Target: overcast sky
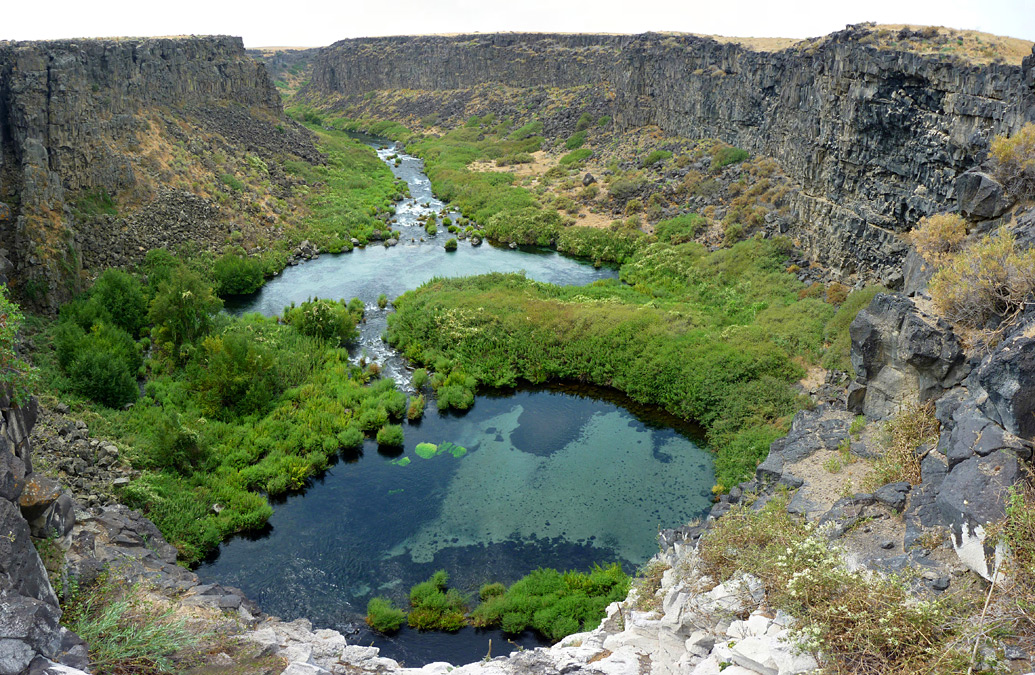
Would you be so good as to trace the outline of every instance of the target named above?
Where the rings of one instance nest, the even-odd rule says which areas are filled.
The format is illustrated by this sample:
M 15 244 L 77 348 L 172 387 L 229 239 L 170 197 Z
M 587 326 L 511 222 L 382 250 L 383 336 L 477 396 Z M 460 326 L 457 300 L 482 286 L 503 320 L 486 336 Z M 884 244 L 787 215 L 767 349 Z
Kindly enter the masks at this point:
M 0 39 L 17 40 L 124 35 L 228 34 L 242 36 L 246 46 L 322 46 L 347 37 L 462 32 L 537 31 L 634 33 L 648 31 L 676 31 L 737 36 L 814 37 L 843 28 L 846 24 L 867 21 L 949 26 L 1035 40 L 1035 0 L 865 0 L 849 3 L 838 0 L 578 0 L 422 0 L 253 1 L 245 3 L 222 0 L 185 0 L 166 2 L 139 0 L 49 0 L 45 3 L 11 0 L 0 15 Z

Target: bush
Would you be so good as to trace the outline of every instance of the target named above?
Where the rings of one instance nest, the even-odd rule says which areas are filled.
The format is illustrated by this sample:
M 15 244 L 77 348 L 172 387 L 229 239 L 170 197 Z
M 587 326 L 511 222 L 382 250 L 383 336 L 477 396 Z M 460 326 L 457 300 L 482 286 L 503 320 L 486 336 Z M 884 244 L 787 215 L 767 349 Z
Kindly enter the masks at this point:
M 607 115 L 602 115 L 597 121 L 597 126 L 602 127 L 607 127 L 611 122 L 611 116 Z
M 825 294 L 825 299 L 827 303 L 835 305 L 840 305 L 846 300 L 850 290 L 847 286 L 838 282 L 833 282 L 826 287 Z
M 1012 137 L 996 136 L 991 143 L 991 157 L 994 163 L 993 171 L 997 179 L 1011 192 L 1018 197 L 1025 198 L 1035 196 L 1035 123 L 1027 123 Z
M 377 299 L 377 304 L 380 309 L 384 309 L 388 306 L 388 302 L 386 294 L 380 294 Z
M 584 112 L 580 117 L 576 124 L 576 133 L 587 129 L 593 124 L 593 117 L 588 112 Z
M 89 303 L 98 306 L 110 323 L 124 330 L 134 339 L 139 337 L 147 318 L 147 304 L 142 286 L 138 280 L 122 270 L 108 269 L 100 275 L 89 292 Z
M 711 171 L 716 172 L 729 165 L 741 162 L 749 158 L 749 153 L 745 150 L 731 146 L 724 146 L 717 150 L 713 155 L 711 165 Z
M 195 273 L 181 266 L 171 272 L 168 280 L 159 284 L 158 291 L 151 303 L 148 317 L 154 327 L 152 335 L 155 344 L 169 352 L 174 360 L 182 361 L 181 348 L 198 340 L 211 330 L 213 315 L 222 308 L 222 303 L 213 293 L 211 288 Z
M 367 608 L 366 623 L 377 632 L 387 634 L 396 632 L 406 620 L 406 613 L 394 605 L 389 599 L 382 597 L 374 597 L 368 603 Z
M 648 154 L 641 164 L 642 167 L 648 167 L 672 157 L 672 152 L 663 150 L 655 150 Z
M 523 578 L 504 591 L 501 584 L 489 584 L 482 587 L 480 595 L 483 602 L 470 614 L 471 623 L 478 627 L 498 626 L 507 633 L 516 634 L 530 628 L 555 641 L 577 632 L 591 630 L 603 619 L 606 607 L 611 603 L 626 598 L 630 585 L 630 579 L 616 563 L 605 567 L 595 566 L 589 573 L 561 572 L 551 569 L 538 569 Z
M 884 424 L 882 439 L 883 453 L 874 464 L 873 470 L 867 477 L 865 487 L 871 491 L 891 482 L 907 481 L 914 485 L 921 483 L 920 460 L 917 450 L 923 445 L 938 441 L 940 425 L 934 414 L 933 402 L 909 404 Z
M 444 247 L 446 251 L 456 251 L 458 246 L 458 242 L 456 238 L 451 238 L 445 242 Z
M 655 233 L 659 240 L 675 244 L 685 243 L 693 240 L 698 233 L 707 223 L 706 219 L 696 214 L 685 214 L 658 222 L 655 226 Z
M 228 333 L 223 335 L 206 337 L 202 343 L 198 361 L 191 370 L 191 380 L 205 414 L 216 419 L 229 420 L 246 415 L 265 412 L 283 388 L 276 361 L 272 352 L 265 344 L 256 340 L 251 336 L 238 333 Z
M 429 378 L 427 370 L 423 368 L 418 368 L 413 372 L 411 382 L 413 388 L 419 392 L 427 385 Z
M 128 333 L 120 328 L 102 323 L 93 325 L 87 332 L 74 321 L 65 320 L 60 323 L 55 331 L 54 343 L 59 366 L 64 370 L 69 379 L 71 389 L 77 393 L 112 408 L 117 408 L 137 400 L 136 374 L 142 362 L 139 349 Z
M 263 264 L 259 258 L 245 256 L 241 253 L 231 252 L 222 256 L 215 261 L 212 270 L 216 293 L 222 297 L 249 294 L 259 289 L 264 284 Z
M 35 370 L 23 359 L 19 356 L 16 349 L 17 337 L 23 321 L 19 306 L 9 301 L 7 285 L 0 285 L 0 383 L 10 391 L 12 399 L 19 405 L 26 402 L 35 390 L 38 377 Z
M 444 570 L 439 570 L 427 581 L 415 585 L 410 591 L 410 601 L 412 608 L 407 619 L 410 626 L 419 630 L 434 630 L 455 631 L 467 625 L 465 598 L 455 589 L 447 589 L 448 575 Z
M 563 166 L 569 166 L 583 162 L 593 156 L 593 151 L 588 148 L 579 148 L 566 154 L 559 159 L 559 164 Z
M 379 429 L 376 436 L 377 443 L 382 446 L 391 447 L 402 447 L 404 443 L 404 433 L 401 425 L 388 424 Z
M 304 335 L 315 337 L 328 341 L 336 346 L 356 339 L 359 333 L 356 327 L 363 314 L 361 303 L 354 304 L 351 300 L 347 305 L 343 300 L 336 301 L 314 298 L 296 307 L 285 308 L 283 320 Z
M 633 176 L 615 180 L 611 185 L 609 191 L 612 199 L 619 201 L 626 201 L 636 196 L 643 188 L 646 183 L 645 179 L 640 176 Z
M 983 237 L 981 241 L 970 246 L 951 258 L 932 278 L 929 288 L 934 303 L 951 321 L 967 328 L 983 328 L 991 321 L 1011 321 L 1035 292 L 1035 249 L 1019 250 L 1014 235 L 1003 227 L 995 235 Z
M 508 137 L 512 140 L 523 140 L 542 133 L 544 127 L 542 122 L 538 121 L 533 121 L 513 131 Z
M 566 140 L 565 144 L 566 150 L 574 150 L 582 147 L 586 141 L 587 135 L 587 131 L 580 130 L 573 134 Z
M 945 265 L 954 255 L 960 251 L 967 234 L 966 223 L 960 215 L 952 213 L 944 213 L 925 217 L 920 220 L 918 228 L 911 233 L 912 241 L 918 254 L 928 262 L 938 267 Z

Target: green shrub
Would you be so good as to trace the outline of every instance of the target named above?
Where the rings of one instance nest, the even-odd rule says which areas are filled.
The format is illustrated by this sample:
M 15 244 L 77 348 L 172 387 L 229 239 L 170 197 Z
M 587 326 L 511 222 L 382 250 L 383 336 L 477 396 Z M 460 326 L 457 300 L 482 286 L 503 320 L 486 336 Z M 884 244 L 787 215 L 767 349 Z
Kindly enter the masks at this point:
M 8 388 L 14 401 L 18 404 L 25 403 L 34 392 L 38 378 L 36 371 L 18 354 L 16 347 L 18 333 L 24 320 L 18 305 L 9 300 L 7 285 L 0 285 L 0 384 Z
M 456 251 L 458 246 L 458 242 L 456 238 L 451 238 L 445 242 L 444 247 L 446 251 Z
M 362 303 L 356 303 L 354 299 L 347 304 L 342 300 L 337 301 L 315 298 L 307 301 L 298 306 L 285 308 L 283 319 L 286 323 L 295 327 L 300 333 L 328 341 L 337 346 L 358 338 L 357 323 L 362 319 L 363 313 Z
M 411 382 L 412 385 L 415 390 L 420 391 L 427 385 L 429 378 L 427 370 L 423 368 L 418 368 L 413 372 Z
M 439 570 L 427 581 L 419 583 L 411 589 L 410 596 L 411 610 L 408 616 L 408 622 L 411 627 L 424 631 L 429 630 L 455 631 L 467 625 L 466 612 L 466 602 L 463 596 L 454 589 L 447 589 L 448 575 L 444 570 Z
M 729 165 L 741 162 L 749 158 L 749 153 L 745 150 L 731 146 L 725 146 L 718 149 L 713 155 L 711 165 L 711 171 L 716 172 Z
M 382 293 L 378 296 L 377 300 L 377 304 L 380 309 L 385 309 L 388 304 L 387 295 Z
M 264 413 L 283 389 L 277 362 L 271 349 L 249 335 L 231 332 L 223 335 L 205 337 L 198 353 L 198 361 L 191 370 L 191 380 L 205 414 L 216 419 L 228 420 L 246 415 Z
M 663 150 L 655 150 L 648 154 L 641 164 L 642 167 L 648 167 L 670 158 L 672 157 L 672 152 Z
M 425 228 L 426 233 L 430 236 L 434 236 L 437 234 L 438 228 L 435 222 L 430 220 L 425 223 Z
M 641 176 L 634 176 L 632 177 L 620 178 L 612 183 L 609 190 L 612 199 L 623 202 L 635 197 L 642 190 L 647 181 Z
M 607 127 L 611 122 L 611 116 L 607 115 L 602 115 L 597 121 L 597 126 L 602 127 Z
M 593 151 L 588 148 L 578 148 L 566 154 L 559 159 L 559 164 L 563 166 L 569 166 L 581 163 L 593 156 Z
M 396 632 L 406 620 L 406 613 L 394 605 L 389 599 L 382 597 L 374 597 L 368 603 L 367 608 L 366 623 L 377 632 L 388 634 Z
M 536 120 L 528 123 L 513 131 L 508 137 L 512 140 L 523 140 L 542 133 L 544 127 L 541 121 Z
M 122 329 L 135 339 L 139 337 L 147 319 L 147 303 L 141 283 L 135 278 L 122 270 L 108 269 L 101 274 L 89 291 L 89 303 L 94 304 L 103 311 L 96 312 L 98 317 L 102 316 L 110 323 Z
M 587 135 L 587 131 L 580 130 L 568 137 L 565 143 L 565 146 L 567 150 L 571 151 L 582 147 L 586 141 Z
M 213 265 L 212 272 L 216 293 L 222 297 L 249 294 L 258 290 L 264 284 L 263 264 L 258 258 L 246 256 L 238 252 L 229 252 L 217 259 Z
M 54 344 L 58 363 L 68 376 L 71 389 L 77 393 L 112 408 L 117 408 L 136 400 L 138 396 L 136 374 L 142 362 L 139 348 L 127 332 L 115 326 L 102 323 L 95 324 L 87 331 L 71 320 L 63 320 L 55 330 Z
M 402 447 L 404 443 L 404 433 L 401 425 L 389 424 L 379 429 L 376 436 L 377 443 L 382 446 L 393 447 Z
M 170 354 L 174 360 L 182 360 L 181 347 L 194 343 L 211 330 L 213 315 L 222 308 L 222 303 L 213 293 L 211 288 L 194 272 L 181 267 L 171 271 L 168 280 L 160 283 L 150 308 L 148 317 L 153 326 L 152 338 L 155 344 Z
M 241 181 L 231 174 L 224 174 L 220 176 L 221 182 L 232 190 L 237 192 L 244 191 L 244 185 Z
M 696 214 L 683 214 L 670 219 L 659 221 L 655 226 L 655 233 L 659 240 L 675 244 L 685 243 L 693 240 L 696 236 L 707 223 L 706 219 Z
M 589 112 L 584 112 L 577 121 L 575 128 L 577 133 L 578 132 L 585 130 L 592 126 L 594 121 L 592 116 Z
M 501 584 L 490 584 L 482 587 L 481 594 L 482 603 L 470 615 L 471 624 L 478 627 L 498 626 L 507 633 L 517 634 L 531 628 L 554 642 L 576 632 L 591 630 L 603 619 L 606 607 L 611 603 L 625 598 L 630 588 L 630 579 L 616 563 L 605 567 L 595 566 L 588 574 L 575 572 L 561 572 L 551 569 L 538 569 L 515 583 L 504 591 Z

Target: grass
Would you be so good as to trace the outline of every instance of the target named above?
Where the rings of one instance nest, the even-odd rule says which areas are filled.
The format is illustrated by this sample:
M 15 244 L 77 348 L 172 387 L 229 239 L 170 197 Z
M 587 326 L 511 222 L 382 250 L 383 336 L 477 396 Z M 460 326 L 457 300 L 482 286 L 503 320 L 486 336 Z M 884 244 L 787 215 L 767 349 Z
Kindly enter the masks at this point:
M 397 312 L 389 318 L 388 340 L 410 358 L 437 371 L 432 385 L 449 386 L 511 387 L 522 381 L 538 383 L 554 380 L 582 381 L 615 388 L 641 402 L 660 406 L 681 417 L 699 422 L 706 429 L 708 444 L 716 453 L 717 481 L 727 488 L 750 476 L 772 442 L 785 432 L 790 417 L 803 403 L 792 387 L 803 372 L 793 358 L 819 359 L 823 352 L 823 335 L 836 310 L 819 299 L 797 300 L 802 284 L 785 272 L 780 241 L 748 240 L 730 249 L 709 253 L 697 244 L 674 246 L 659 243 L 640 247 L 620 270 L 624 285 L 606 281 L 583 287 L 558 287 L 530 281 L 520 276 L 495 274 L 463 279 L 437 279 L 396 299 Z
M 773 498 L 759 512 L 739 504 L 720 519 L 698 544 L 704 572 L 721 582 L 747 572 L 761 579 L 767 592 L 766 604 L 773 610 L 783 610 L 797 619 L 792 634 L 799 647 L 816 655 L 824 673 L 930 673 L 945 674 L 966 672 L 969 655 L 964 638 L 968 617 L 976 608 L 967 598 L 947 596 L 917 598 L 910 593 L 908 579 L 872 574 L 865 570 L 849 570 L 842 561 L 841 551 L 811 525 L 786 512 L 787 496 Z
M 424 631 L 428 630 L 455 631 L 467 625 L 467 615 L 466 599 L 455 589 L 448 589 L 448 574 L 443 570 L 439 570 L 428 580 L 415 585 L 410 592 L 411 609 L 406 619 L 411 627 Z
M 502 592 L 500 586 L 482 587 L 481 595 L 483 603 L 471 613 L 471 624 L 477 627 L 500 627 L 504 632 L 515 634 L 531 629 L 552 640 L 557 641 L 571 634 L 595 628 L 603 618 L 608 604 L 625 599 L 630 587 L 630 579 L 616 563 L 605 567 L 595 566 L 589 573 L 565 572 L 549 569 L 541 569 L 534 571 Z
M 884 452 L 874 463 L 872 472 L 867 476 L 865 487 L 870 490 L 892 482 L 907 481 L 914 485 L 921 483 L 920 459 L 916 451 L 923 445 L 936 442 L 939 436 L 940 425 L 934 415 L 933 401 L 928 403 L 908 405 L 884 424 L 880 438 Z
M 174 617 L 171 609 L 163 609 L 146 601 L 139 586 L 126 587 L 106 572 L 93 585 L 85 588 L 73 587 L 63 603 L 62 624 L 82 638 L 88 644 L 91 670 L 99 675 L 121 675 L 125 673 L 147 674 L 175 672 L 181 664 L 173 658 L 196 646 L 207 635 L 188 625 L 185 619 Z
M 406 612 L 394 606 L 389 599 L 382 597 L 374 597 L 368 603 L 365 621 L 372 628 L 380 633 L 389 634 L 397 631 L 406 621 Z

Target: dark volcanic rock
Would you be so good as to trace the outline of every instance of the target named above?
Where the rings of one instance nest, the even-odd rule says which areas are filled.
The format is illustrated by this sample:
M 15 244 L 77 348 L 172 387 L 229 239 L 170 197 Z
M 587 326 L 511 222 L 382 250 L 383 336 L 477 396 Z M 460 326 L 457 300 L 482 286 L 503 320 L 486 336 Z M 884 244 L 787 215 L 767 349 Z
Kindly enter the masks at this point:
M 957 203 L 961 212 L 972 217 L 984 219 L 995 218 L 1003 214 L 1010 206 L 1012 201 L 1007 195 L 1004 186 L 988 174 L 978 170 L 970 170 L 960 175 L 956 180 L 955 187 Z
M 951 328 L 945 321 L 924 314 L 907 298 L 898 295 L 878 294 L 867 308 L 860 312 L 850 326 L 852 343 L 851 360 L 856 373 L 858 385 L 867 387 L 864 396 L 854 395 L 851 400 L 857 404 L 862 397 L 862 406 L 852 409 L 874 419 L 886 417 L 907 403 L 923 402 L 937 398 L 946 390 L 961 382 L 969 371 L 963 350 Z
M 450 92 L 502 85 L 526 90 L 542 87 L 612 90 L 611 114 L 618 129 L 655 124 L 668 132 L 694 138 L 716 137 L 752 152 L 775 157 L 803 188 L 794 198 L 800 226 L 794 233 L 810 256 L 842 272 L 861 271 L 881 279 L 887 269 L 896 268 L 908 249 L 897 236 L 923 217 L 953 206 L 955 177 L 980 162 L 993 135 L 1014 130 L 1035 117 L 1031 82 L 1035 77 L 1035 59 L 1028 57 L 1023 65 L 972 66 L 951 58 L 867 46 L 868 29 L 852 26 L 824 38 L 777 52 L 765 52 L 691 35 L 486 34 L 353 39 L 336 43 L 315 56 L 312 77 L 301 95 L 323 100 L 341 95 L 343 106 L 371 91 L 390 89 Z
M 978 382 L 988 395 L 987 401 L 981 407 L 987 415 L 1011 433 L 1026 439 L 1035 439 L 1035 339 L 1021 335 L 1005 341 L 981 365 L 976 373 Z

